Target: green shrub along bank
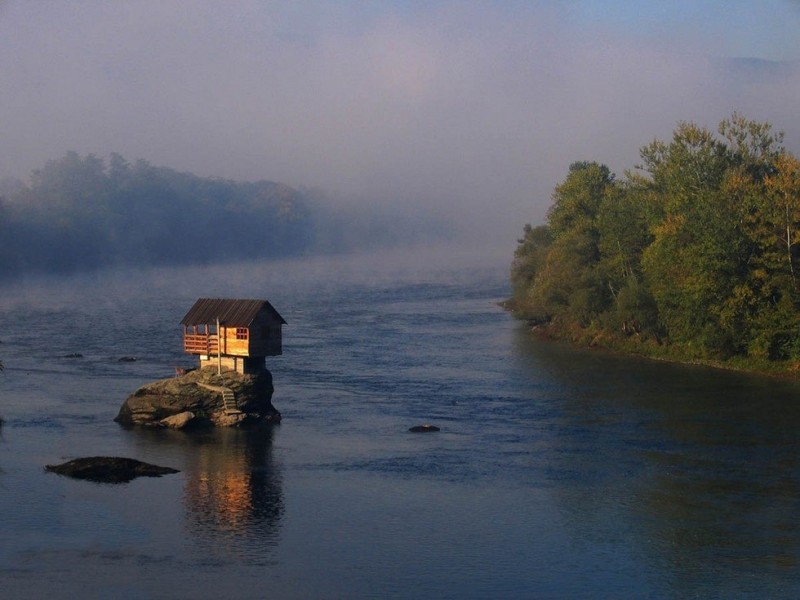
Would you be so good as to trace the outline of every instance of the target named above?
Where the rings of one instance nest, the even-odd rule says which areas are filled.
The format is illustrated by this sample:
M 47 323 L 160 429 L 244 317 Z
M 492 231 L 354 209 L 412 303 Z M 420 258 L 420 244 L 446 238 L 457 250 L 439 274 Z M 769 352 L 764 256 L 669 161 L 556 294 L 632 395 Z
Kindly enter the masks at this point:
M 546 224 L 534 227 L 526 224 L 511 266 L 513 295 L 509 306 L 550 335 L 666 359 L 717 363 L 736 368 L 791 372 L 800 361 L 800 162 L 782 146 L 783 136 L 768 123 L 756 123 L 736 114 L 720 123 L 717 133 L 689 122 L 680 123 L 669 141 L 656 140 L 641 149 L 641 163 L 618 179 L 606 166 L 595 162 L 575 162 L 564 179 L 554 190 Z

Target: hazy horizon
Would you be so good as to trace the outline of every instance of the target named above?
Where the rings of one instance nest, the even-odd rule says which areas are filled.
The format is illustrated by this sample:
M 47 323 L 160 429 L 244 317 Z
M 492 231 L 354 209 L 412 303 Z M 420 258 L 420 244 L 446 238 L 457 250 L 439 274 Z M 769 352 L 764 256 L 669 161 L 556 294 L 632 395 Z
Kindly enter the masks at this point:
M 678 121 L 691 120 L 712 129 L 735 111 L 786 132 L 785 144 L 795 154 L 800 147 L 800 122 L 794 109 L 800 94 L 800 2 L 785 0 L 762 2 L 625 2 L 567 1 L 485 3 L 461 2 L 184 2 L 153 3 L 80 1 L 65 3 L 31 3 L 0 1 L 0 67 L 5 91 L 0 100 L 0 176 L 27 178 L 31 171 L 71 150 L 103 157 L 113 152 L 202 176 L 251 181 L 266 179 L 301 188 L 322 188 L 334 202 L 367 203 L 392 211 L 425 212 L 451 221 L 454 226 L 511 248 L 524 223 L 544 220 L 552 189 L 577 159 L 603 162 L 619 175 L 636 164 L 639 149 L 655 137 L 668 138 Z

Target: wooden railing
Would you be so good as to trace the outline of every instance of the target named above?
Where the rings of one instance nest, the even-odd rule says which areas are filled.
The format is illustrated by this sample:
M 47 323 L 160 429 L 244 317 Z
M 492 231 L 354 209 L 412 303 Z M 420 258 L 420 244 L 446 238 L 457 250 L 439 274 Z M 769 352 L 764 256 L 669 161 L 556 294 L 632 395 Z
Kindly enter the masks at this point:
M 209 334 L 184 334 L 184 348 L 185 352 L 195 354 L 207 354 L 205 355 L 217 354 L 218 350 L 218 336 Z

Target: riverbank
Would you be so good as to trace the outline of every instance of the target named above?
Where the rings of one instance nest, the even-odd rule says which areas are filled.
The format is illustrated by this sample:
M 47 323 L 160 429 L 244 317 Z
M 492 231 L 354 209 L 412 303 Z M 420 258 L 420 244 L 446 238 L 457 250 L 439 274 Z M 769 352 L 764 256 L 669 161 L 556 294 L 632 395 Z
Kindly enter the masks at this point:
M 636 334 L 622 335 L 595 328 L 531 318 L 516 307 L 513 300 L 506 300 L 498 304 L 518 320 L 526 322 L 532 335 L 542 340 L 566 342 L 581 347 L 609 352 L 616 354 L 680 364 L 702 366 L 788 380 L 800 381 L 800 361 L 786 360 L 774 360 L 745 356 L 736 356 L 728 358 L 717 358 L 698 355 L 688 348 L 673 344 L 665 344 L 653 338 L 644 338 Z

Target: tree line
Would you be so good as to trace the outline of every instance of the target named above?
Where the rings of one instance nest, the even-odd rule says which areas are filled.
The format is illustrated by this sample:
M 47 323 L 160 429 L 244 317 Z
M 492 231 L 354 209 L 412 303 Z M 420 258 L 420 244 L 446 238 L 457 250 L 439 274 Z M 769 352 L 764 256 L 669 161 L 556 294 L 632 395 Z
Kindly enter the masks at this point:
M 27 182 L 12 178 L 0 178 L 0 282 L 35 273 L 68 273 L 120 266 L 209 264 L 242 259 L 269 259 L 318 253 L 344 253 L 396 246 L 451 236 L 450 224 L 435 215 L 397 209 L 396 203 L 376 201 L 354 203 L 318 189 L 296 188 L 269 181 L 245 182 L 205 177 L 152 165 L 143 159 L 131 163 L 115 152 L 106 159 L 68 151 L 62 158 L 47 161 L 43 167 L 34 171 Z
M 800 359 L 800 163 L 783 145 L 783 135 L 767 123 L 755 122 L 735 113 L 714 131 L 690 122 L 680 122 L 669 141 L 655 140 L 640 150 L 641 163 L 618 179 L 604 164 L 577 161 L 554 190 L 546 224 L 535 227 L 526 224 L 511 265 L 512 307 L 555 334 L 656 350 L 669 349 L 687 358 L 779 361 Z
M 71 272 L 115 265 L 188 264 L 243 258 L 278 257 L 304 252 L 312 241 L 312 227 L 309 210 L 300 193 L 284 184 L 265 181 L 243 183 L 219 178 L 207 178 L 152 165 L 142 159 L 131 164 L 119 154 L 111 154 L 107 161 L 92 155 L 83 156 L 69 151 L 63 158 L 49 161 L 31 175 L 29 183 L 7 178 L 0 183 L 0 279 L 35 272 Z

